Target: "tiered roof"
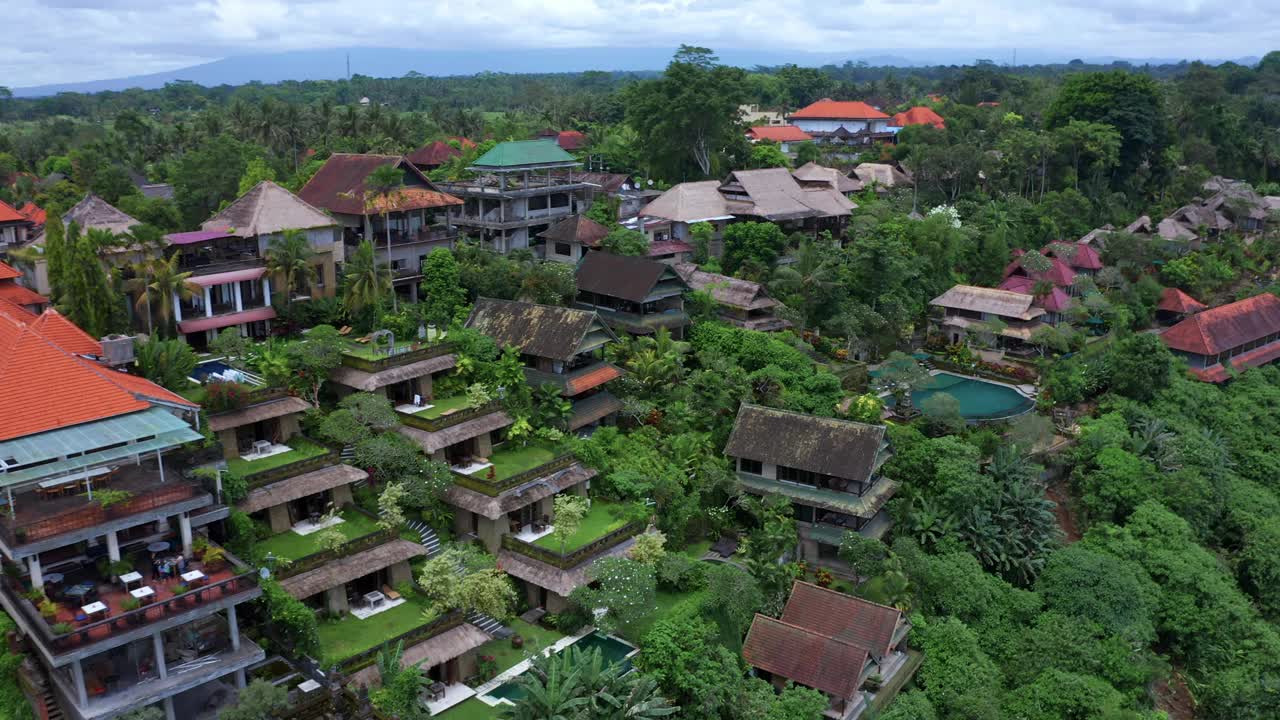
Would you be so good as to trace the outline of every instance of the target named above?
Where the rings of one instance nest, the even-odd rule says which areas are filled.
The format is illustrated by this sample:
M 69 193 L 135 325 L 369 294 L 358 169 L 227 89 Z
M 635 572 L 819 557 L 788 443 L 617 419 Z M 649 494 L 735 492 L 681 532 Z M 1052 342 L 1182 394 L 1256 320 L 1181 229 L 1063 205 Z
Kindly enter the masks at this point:
M 298 196 L 309 205 L 334 212 L 351 215 L 362 215 L 380 212 L 380 208 L 366 208 L 365 198 L 369 191 L 365 181 L 376 168 L 389 165 L 402 169 L 421 184 L 401 188 L 391 210 L 412 210 L 461 205 L 463 201 L 439 190 L 411 163 L 402 156 L 392 155 L 356 154 L 334 153 L 300 191 Z
M 479 297 L 465 325 L 490 337 L 501 347 L 516 347 L 525 355 L 564 361 L 589 348 L 617 338 L 593 311 L 579 309 Z
M 303 230 L 337 225 L 334 219 L 274 182 L 265 179 L 201 225 L 202 229 L 208 231 L 226 231 L 237 237 L 252 237 L 277 233 L 287 230 Z

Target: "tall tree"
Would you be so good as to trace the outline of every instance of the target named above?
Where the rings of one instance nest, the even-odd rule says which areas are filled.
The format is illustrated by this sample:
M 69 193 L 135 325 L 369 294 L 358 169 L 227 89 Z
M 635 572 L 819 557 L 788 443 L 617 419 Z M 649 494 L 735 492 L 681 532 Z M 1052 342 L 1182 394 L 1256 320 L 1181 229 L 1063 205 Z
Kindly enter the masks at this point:
M 77 225 L 73 223 L 68 229 L 67 240 L 71 252 L 60 297 L 61 307 L 69 318 L 93 337 L 102 337 L 119 328 L 122 313 L 124 308 L 122 299 L 115 290 L 98 252 L 101 244 L 115 239 L 109 233 L 96 229 L 82 235 Z
M 444 248 L 435 248 L 422 263 L 423 278 L 422 289 L 426 295 L 423 305 L 423 315 L 427 321 L 443 328 L 448 326 L 458 311 L 466 302 L 466 290 L 461 284 L 459 266 L 452 252 Z
M 180 270 L 178 254 L 174 253 L 167 258 L 159 257 L 140 264 L 135 270 L 135 278 L 126 286 L 137 295 L 135 310 L 147 318 L 148 333 L 152 331 L 152 319 L 158 317 L 160 321 L 160 332 L 163 336 L 172 334 L 172 322 L 175 316 L 175 307 L 177 302 L 189 300 L 203 289 L 191 281 L 192 272 Z
M 280 236 L 272 238 L 266 253 L 266 267 L 269 273 L 284 277 L 284 295 L 286 300 L 292 298 L 296 290 L 307 286 L 316 278 L 316 268 L 311 262 L 315 254 L 307 238 L 305 231 L 294 229 L 288 229 Z
M 364 199 L 366 206 L 377 210 L 382 216 L 385 234 L 388 268 L 391 261 L 391 230 L 389 222 L 389 213 L 397 209 L 399 193 L 403 185 L 403 171 L 394 165 L 384 165 L 377 168 L 367 176 L 365 183 L 369 196 Z M 394 291 L 391 296 L 393 311 L 398 311 L 398 302 Z
M 373 246 L 367 238 L 361 242 L 345 264 L 343 278 L 343 301 L 349 311 L 354 313 L 368 306 L 374 305 L 387 295 L 392 285 L 392 274 L 389 266 L 381 266 L 377 264 Z

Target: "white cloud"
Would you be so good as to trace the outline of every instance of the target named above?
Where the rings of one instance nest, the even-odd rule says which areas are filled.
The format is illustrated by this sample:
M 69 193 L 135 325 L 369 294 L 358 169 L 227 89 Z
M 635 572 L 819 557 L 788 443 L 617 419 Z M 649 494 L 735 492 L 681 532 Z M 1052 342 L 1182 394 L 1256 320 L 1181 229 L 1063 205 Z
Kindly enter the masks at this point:
M 684 42 L 712 47 L 823 53 L 851 57 L 944 48 L 971 48 L 995 55 L 1016 48 L 1076 56 L 1228 58 L 1266 53 L 1268 39 L 1280 38 L 1280 15 L 1272 11 L 1273 0 L 1240 0 L 1227 4 L 1202 0 L 957 0 L 863 0 L 840 3 L 823 0 L 517 0 L 483 3 L 448 0 L 199 0 L 165 3 L 148 0 L 6 0 L 5 25 L 23 30 L 9 33 L 0 48 L 0 85 L 19 86 L 89 80 L 164 71 L 234 55 L 291 50 L 367 46 L 476 50 L 558 47 L 671 47 Z

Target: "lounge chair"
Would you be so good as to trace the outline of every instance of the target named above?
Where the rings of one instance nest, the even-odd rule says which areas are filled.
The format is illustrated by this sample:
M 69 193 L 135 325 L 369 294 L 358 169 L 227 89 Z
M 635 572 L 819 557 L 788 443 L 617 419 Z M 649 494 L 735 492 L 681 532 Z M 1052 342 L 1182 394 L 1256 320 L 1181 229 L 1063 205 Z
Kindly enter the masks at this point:
M 399 600 L 401 597 L 400 593 L 393 589 L 390 585 L 384 584 L 381 589 L 382 593 L 389 601 Z

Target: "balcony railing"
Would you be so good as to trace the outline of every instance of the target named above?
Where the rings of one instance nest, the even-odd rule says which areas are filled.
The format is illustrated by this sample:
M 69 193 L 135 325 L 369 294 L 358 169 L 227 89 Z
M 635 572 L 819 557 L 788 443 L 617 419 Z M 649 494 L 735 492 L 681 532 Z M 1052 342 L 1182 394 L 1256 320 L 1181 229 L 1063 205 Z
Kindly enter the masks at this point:
M 454 352 L 455 346 L 448 342 L 440 342 L 384 356 L 373 358 L 364 357 L 353 352 L 344 351 L 341 357 L 342 365 L 351 368 L 372 373 L 448 354 Z
M 492 401 L 478 406 L 460 409 L 452 413 L 434 418 L 428 418 L 412 413 L 396 410 L 400 422 L 404 425 L 428 432 L 436 432 L 482 416 L 502 410 L 502 404 L 498 401 Z
M 561 569 L 573 568 L 594 556 L 611 549 L 642 532 L 644 528 L 643 522 L 631 522 L 579 548 L 564 554 L 518 539 L 511 535 L 504 535 L 501 540 L 502 547 Z
M 463 474 L 455 470 L 453 471 L 454 481 L 456 485 L 490 496 L 497 496 L 503 492 L 569 467 L 578 461 L 572 453 L 566 453 L 538 466 L 502 479 L 490 480 L 481 476 Z
M 85 504 L 54 515 L 23 523 L 12 523 L 8 521 L 0 523 L 0 534 L 8 546 L 13 547 L 35 542 L 77 530 L 94 527 L 115 519 L 123 518 L 181 502 L 190 499 L 204 491 L 199 485 L 174 480 L 152 490 L 136 494 L 125 500 L 105 507 L 91 500 L 85 500 Z

